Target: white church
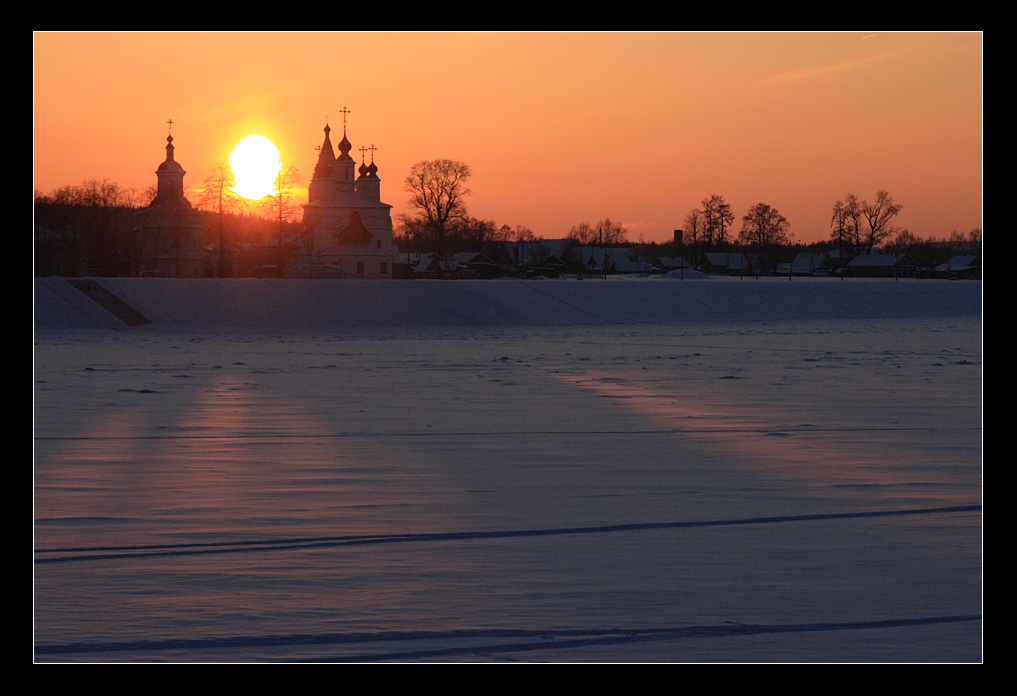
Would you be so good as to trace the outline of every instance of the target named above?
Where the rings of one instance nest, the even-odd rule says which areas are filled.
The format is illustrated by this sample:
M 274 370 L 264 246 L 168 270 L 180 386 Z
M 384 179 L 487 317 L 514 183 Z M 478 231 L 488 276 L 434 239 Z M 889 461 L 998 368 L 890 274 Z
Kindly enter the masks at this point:
M 370 165 L 363 156 L 359 168 L 350 154 L 352 146 L 346 136 L 344 123 L 342 140 L 338 144 L 338 158 L 330 139 L 330 128 L 326 123 L 324 139 L 308 190 L 308 203 L 304 205 L 303 226 L 307 233 L 307 243 L 300 261 L 303 276 L 323 278 L 391 278 L 398 251 L 393 245 L 392 206 L 380 201 L 380 183 L 373 155 L 373 148 L 361 148 L 372 151 Z
M 206 274 L 206 260 L 200 245 L 201 221 L 197 213 L 185 196 L 184 182 L 185 170 L 175 159 L 172 134 L 167 136 L 166 159 L 156 170 L 157 182 L 156 195 L 149 205 L 140 211 L 136 244 L 139 274 L 166 277 L 199 277 Z

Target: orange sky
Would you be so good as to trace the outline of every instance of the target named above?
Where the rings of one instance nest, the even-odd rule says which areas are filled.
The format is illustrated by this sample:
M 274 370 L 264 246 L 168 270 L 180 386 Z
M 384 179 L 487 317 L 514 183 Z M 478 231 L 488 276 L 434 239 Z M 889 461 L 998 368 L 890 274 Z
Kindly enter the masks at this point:
M 339 141 L 344 107 L 349 110 L 347 132 L 359 159 L 359 147 L 374 145 L 384 201 L 394 206 L 393 215 L 407 212 L 403 182 L 412 164 L 422 159 L 458 158 L 472 167 L 470 214 L 502 224 L 525 225 L 544 238 L 564 237 L 575 223 L 608 217 L 627 226 L 630 240 L 663 241 L 710 193 L 724 195 L 738 221 L 757 202 L 769 203 L 788 217 L 794 238 L 807 242 L 828 238 L 832 204 L 849 192 L 868 200 L 884 188 L 905 208 L 897 221 L 917 235 L 941 237 L 982 226 L 982 34 L 948 33 L 40 33 L 34 34 L 34 189 L 44 192 L 99 177 L 141 190 L 155 183 L 154 169 L 164 160 L 167 120 L 172 119 L 176 159 L 187 169 L 186 186 L 194 189 L 246 134 L 268 136 L 305 178 L 311 175 L 327 117 Z

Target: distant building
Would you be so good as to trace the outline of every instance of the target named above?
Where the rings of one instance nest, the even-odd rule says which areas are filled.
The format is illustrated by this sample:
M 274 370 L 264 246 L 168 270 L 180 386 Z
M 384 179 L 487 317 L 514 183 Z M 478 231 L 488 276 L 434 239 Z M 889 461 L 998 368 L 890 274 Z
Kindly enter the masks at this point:
M 304 205 L 303 226 L 307 233 L 306 242 L 297 259 L 298 273 L 308 277 L 343 278 L 391 278 L 398 253 L 392 242 L 393 230 L 390 205 L 380 201 L 380 181 L 372 152 L 370 165 L 363 157 L 359 169 L 350 154 L 352 147 L 344 130 L 342 139 L 338 145 L 338 158 L 330 140 L 330 128 L 326 123 L 324 139 L 308 190 L 308 203 Z
M 843 267 L 843 275 L 850 277 L 910 278 L 917 277 L 918 265 L 914 259 L 906 254 L 892 254 L 882 253 L 878 248 L 874 248 L 868 253 L 859 255 L 855 257 Z
M 575 245 L 569 248 L 565 257 L 571 270 L 587 273 L 597 274 L 602 273 L 649 273 L 652 269 L 651 263 L 639 258 L 637 254 L 630 248 Z
M 743 253 L 713 252 L 702 255 L 700 270 L 706 273 L 732 275 L 744 275 L 751 272 L 751 266 L 748 258 Z
M 817 253 L 800 253 L 796 255 L 791 264 L 789 269 L 792 274 L 801 276 L 822 275 L 829 275 L 833 272 L 834 268 L 833 262 L 834 258 L 830 252 L 821 252 Z
M 935 267 L 931 273 L 931 277 L 946 278 L 962 278 L 966 279 L 975 278 L 980 279 L 982 274 L 980 257 L 976 255 L 961 255 L 954 256 L 946 263 Z
M 542 239 L 531 241 L 507 242 L 503 244 L 504 253 L 503 260 L 514 266 L 525 275 L 558 275 L 569 266 L 575 266 L 579 265 L 578 256 L 572 239 Z
M 688 269 L 692 268 L 692 266 L 684 257 L 664 256 L 657 257 L 657 263 L 660 269 L 665 273 L 677 270 Z
M 175 160 L 172 134 L 167 136 L 166 159 L 155 171 L 157 178 L 157 191 L 155 197 L 148 207 L 141 210 L 139 227 L 136 231 L 138 236 L 139 274 L 144 275 L 171 277 L 197 277 L 205 274 L 205 259 L 200 245 L 201 229 L 200 217 L 184 194 L 184 168 Z

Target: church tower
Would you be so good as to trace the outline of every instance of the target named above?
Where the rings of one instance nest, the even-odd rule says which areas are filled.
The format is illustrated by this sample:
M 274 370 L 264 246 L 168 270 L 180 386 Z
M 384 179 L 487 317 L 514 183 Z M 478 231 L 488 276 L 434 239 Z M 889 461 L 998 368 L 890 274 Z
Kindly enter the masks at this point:
M 333 177 L 336 183 L 337 190 L 342 194 L 348 194 L 352 193 L 356 190 L 354 176 L 356 163 L 349 153 L 352 149 L 352 145 L 347 138 L 344 125 L 343 137 L 338 146 L 337 146 L 340 153 L 333 167 Z
M 167 135 L 166 160 L 156 169 L 157 181 L 157 195 L 156 200 L 164 204 L 177 204 L 182 200 L 186 203 L 184 196 L 183 179 L 186 173 L 180 164 L 175 161 L 174 154 L 173 138 L 171 134 Z
M 368 149 L 372 151 L 371 164 L 367 165 L 363 157 L 359 169 L 350 154 L 353 148 L 346 134 L 345 116 L 349 112 L 344 109 L 343 135 L 337 146 L 338 157 L 333 149 L 328 124 L 324 129 L 325 135 L 309 187 L 308 203 L 304 207 L 303 226 L 310 233 L 311 247 L 304 265 L 305 274 L 312 277 L 337 278 L 391 278 L 394 263 L 398 254 L 392 242 L 393 229 L 391 217 L 391 206 L 381 201 L 379 177 L 373 154 L 375 148 L 362 148 L 362 153 Z
M 380 180 L 377 175 L 378 169 L 373 160 L 373 152 L 375 148 L 372 146 L 368 148 L 372 153 L 370 165 L 366 165 L 363 159 L 358 171 L 360 172 L 357 180 L 357 190 L 361 193 L 365 200 L 376 203 L 380 203 Z
M 184 169 L 175 159 L 172 134 L 167 136 L 166 159 L 156 170 L 157 182 L 156 195 L 148 207 L 141 211 L 140 222 L 136 232 L 139 236 L 139 255 L 137 271 L 140 275 L 178 277 L 192 277 L 205 275 L 205 259 L 200 247 L 201 222 L 198 214 L 184 195 Z
M 325 135 L 324 141 L 319 151 L 318 159 L 308 191 L 309 195 L 309 202 L 324 201 L 329 197 L 328 184 L 332 178 L 333 166 L 335 162 L 335 157 L 330 138 L 330 127 L 326 124 L 324 129 Z

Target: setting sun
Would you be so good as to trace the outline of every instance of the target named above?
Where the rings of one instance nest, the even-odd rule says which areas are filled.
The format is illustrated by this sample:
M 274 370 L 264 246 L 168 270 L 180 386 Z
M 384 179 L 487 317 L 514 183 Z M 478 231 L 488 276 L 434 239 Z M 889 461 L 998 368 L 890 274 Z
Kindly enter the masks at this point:
M 267 138 L 257 135 L 250 135 L 243 139 L 233 150 L 229 158 L 229 163 L 236 181 L 233 191 L 245 198 L 257 200 L 271 193 L 281 166 L 279 149 Z

